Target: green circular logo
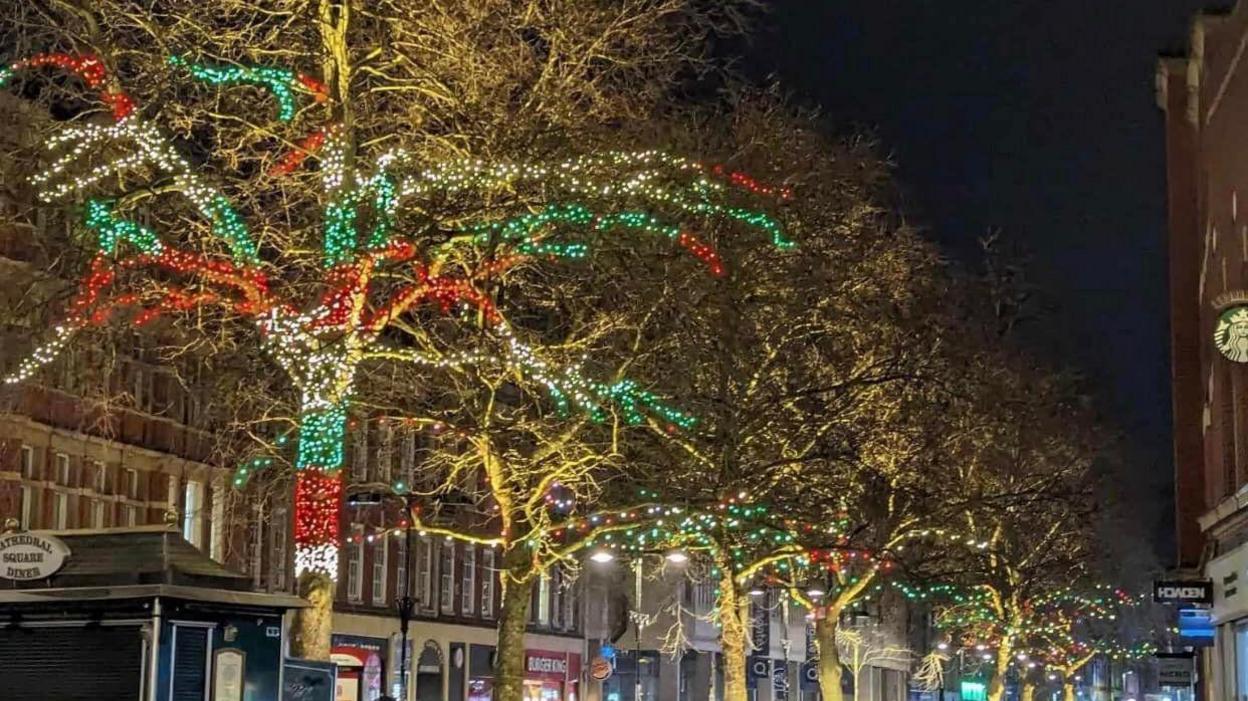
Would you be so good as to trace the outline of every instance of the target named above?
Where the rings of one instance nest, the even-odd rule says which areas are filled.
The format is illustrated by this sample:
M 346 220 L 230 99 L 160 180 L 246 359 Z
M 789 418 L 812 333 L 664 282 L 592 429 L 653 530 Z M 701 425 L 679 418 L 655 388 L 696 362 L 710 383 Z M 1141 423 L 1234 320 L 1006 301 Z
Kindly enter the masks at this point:
M 1226 309 L 1219 315 L 1214 335 L 1215 347 L 1229 360 L 1240 363 L 1248 362 L 1248 305 L 1238 305 Z

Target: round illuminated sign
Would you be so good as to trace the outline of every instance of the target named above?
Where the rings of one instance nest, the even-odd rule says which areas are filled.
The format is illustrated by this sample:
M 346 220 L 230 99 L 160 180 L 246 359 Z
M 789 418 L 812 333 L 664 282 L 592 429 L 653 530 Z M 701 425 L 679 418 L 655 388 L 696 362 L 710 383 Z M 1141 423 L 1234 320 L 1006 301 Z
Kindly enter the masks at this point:
M 1229 360 L 1240 363 L 1248 362 L 1248 305 L 1241 304 L 1227 308 L 1219 314 L 1214 334 L 1214 345 Z
M 54 537 L 26 532 L 0 535 L 0 578 L 9 580 L 26 581 L 44 579 L 52 575 L 62 568 L 70 553 L 68 547 L 60 540 Z

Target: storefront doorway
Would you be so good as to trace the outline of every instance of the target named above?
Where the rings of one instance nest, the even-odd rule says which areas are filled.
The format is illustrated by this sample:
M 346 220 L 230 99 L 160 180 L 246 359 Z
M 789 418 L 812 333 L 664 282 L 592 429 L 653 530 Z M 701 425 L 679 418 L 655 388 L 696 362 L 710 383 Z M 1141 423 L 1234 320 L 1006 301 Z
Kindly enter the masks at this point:
M 416 668 L 415 701 L 441 701 L 443 690 L 443 662 L 441 650 L 435 641 L 426 641 L 417 659 Z

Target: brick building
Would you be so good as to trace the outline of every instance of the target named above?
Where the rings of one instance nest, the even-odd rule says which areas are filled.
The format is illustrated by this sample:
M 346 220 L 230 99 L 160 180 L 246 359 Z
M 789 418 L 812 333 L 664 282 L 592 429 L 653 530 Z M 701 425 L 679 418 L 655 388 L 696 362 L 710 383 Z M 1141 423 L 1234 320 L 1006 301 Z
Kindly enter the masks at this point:
M 1248 123 L 1248 68 L 1244 51 L 1248 40 L 1248 8 L 1238 3 L 1228 12 L 1202 14 L 1193 21 L 1186 55 L 1162 58 L 1157 70 L 1157 98 L 1165 119 L 1169 245 L 1169 265 L 1175 476 L 1178 538 L 1177 564 L 1187 575 L 1209 577 L 1214 584 L 1213 620 L 1217 627 L 1214 647 L 1201 656 L 1206 698 L 1239 698 L 1248 693 L 1248 588 L 1242 580 L 1248 576 L 1248 313 L 1248 144 L 1243 124 Z

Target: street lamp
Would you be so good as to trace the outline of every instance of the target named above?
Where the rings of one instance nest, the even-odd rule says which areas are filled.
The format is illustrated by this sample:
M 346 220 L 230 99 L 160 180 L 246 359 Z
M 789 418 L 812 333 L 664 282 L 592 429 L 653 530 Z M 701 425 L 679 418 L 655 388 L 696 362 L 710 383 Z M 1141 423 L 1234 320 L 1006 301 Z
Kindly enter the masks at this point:
M 396 493 L 388 494 L 377 492 L 358 493 L 348 497 L 348 506 L 380 505 L 386 497 L 397 498 L 402 502 L 406 517 L 403 522 L 405 547 L 404 558 L 404 569 L 406 581 L 402 582 L 403 596 L 397 598 L 395 604 L 399 618 L 401 642 L 399 661 L 399 677 L 400 691 L 399 698 L 404 701 L 408 698 L 409 629 L 418 601 L 413 597 L 410 584 L 413 570 L 413 522 L 412 513 L 416 498 L 413 494 L 406 491 L 406 485 L 402 481 L 395 484 Z M 370 543 L 373 538 L 369 536 Z
M 610 563 L 615 559 L 615 555 L 609 551 L 604 549 L 600 549 L 591 554 L 589 559 L 596 563 L 603 564 Z
M 689 559 L 689 557 L 683 550 L 675 549 L 668 552 L 665 556 L 666 560 L 675 564 L 681 564 L 686 563 Z

